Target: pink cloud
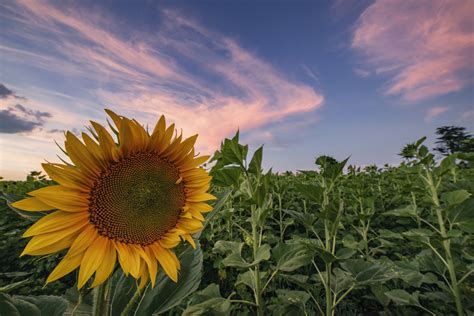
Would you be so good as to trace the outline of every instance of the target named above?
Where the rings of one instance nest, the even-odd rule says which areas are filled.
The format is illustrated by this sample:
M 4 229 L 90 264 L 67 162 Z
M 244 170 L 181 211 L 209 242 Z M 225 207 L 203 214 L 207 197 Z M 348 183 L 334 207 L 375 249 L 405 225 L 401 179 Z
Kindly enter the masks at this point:
M 58 9 L 52 3 L 22 0 L 15 5 L 5 5 L 23 31 L 17 35 L 35 43 L 35 50 L 21 49 L 8 43 L 3 43 L 3 50 L 12 62 L 29 63 L 44 70 L 56 71 L 59 76 L 76 77 L 100 84 L 101 88 L 94 91 L 98 107 L 108 106 L 125 115 L 132 115 L 152 125 L 162 112 L 170 120 L 185 128 L 184 133 L 200 132 L 200 147 L 207 151 L 215 150 L 223 138 L 232 134 L 236 129 L 251 130 L 290 115 L 316 110 L 323 104 L 324 98 L 311 87 L 288 79 L 284 74 L 258 56 L 245 49 L 233 39 L 204 27 L 198 22 L 173 11 L 164 11 L 162 27 L 153 34 L 134 34 L 126 36 L 112 30 L 118 30 L 116 23 L 105 16 L 75 8 Z M 199 74 L 191 71 L 180 63 L 185 60 L 199 70 Z M 65 67 L 47 69 L 50 64 L 59 64 Z M 20 51 L 26 58 L 19 59 L 14 55 Z M 114 90 L 108 89 L 108 84 L 114 84 Z
M 446 106 L 436 106 L 431 108 L 426 112 L 425 119 L 426 122 L 430 122 L 442 114 L 448 111 L 450 108 Z
M 435 96 L 458 91 L 472 83 L 472 71 L 474 67 L 473 59 L 474 51 L 474 2 L 469 0 L 450 1 L 436 0 L 378 0 L 368 7 L 359 17 L 352 42 L 352 47 L 365 55 L 367 65 L 378 73 L 387 73 L 393 76 L 386 90 L 386 94 L 401 95 L 406 101 L 417 101 Z

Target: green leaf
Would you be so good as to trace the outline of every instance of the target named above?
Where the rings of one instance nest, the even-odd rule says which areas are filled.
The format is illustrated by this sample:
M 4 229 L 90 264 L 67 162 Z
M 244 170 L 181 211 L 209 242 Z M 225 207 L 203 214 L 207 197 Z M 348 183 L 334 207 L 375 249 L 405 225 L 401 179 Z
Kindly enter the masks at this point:
M 257 248 L 254 264 L 256 264 L 262 261 L 266 261 L 266 260 L 270 259 L 270 249 L 271 249 L 270 245 L 266 244 L 264 244 Z
M 405 306 L 418 306 L 420 305 L 417 296 L 409 293 L 407 291 L 400 289 L 396 289 L 384 293 L 387 297 L 391 299 L 395 304 Z
M 213 179 L 212 180 L 214 184 L 225 187 L 228 186 L 238 186 L 240 181 L 240 177 L 243 170 L 239 167 L 226 167 L 221 169 L 220 169 L 213 172 L 212 175 Z
M 39 308 L 33 304 L 27 301 L 25 301 L 15 296 L 10 296 L 6 294 L 0 293 L 0 315 L 17 316 L 41 316 L 41 312 Z
M 256 150 L 250 162 L 248 169 L 249 172 L 254 174 L 258 176 L 261 174 L 262 170 L 262 162 L 263 150 L 263 146 L 262 146 Z
M 135 312 L 134 316 L 146 316 L 154 314 L 162 314 L 176 306 L 186 297 L 195 291 L 198 287 L 201 281 L 202 273 L 203 256 L 200 248 L 194 249 L 188 245 L 178 256 L 181 266 L 178 283 L 176 283 L 167 276 L 161 270 L 157 277 L 156 283 L 153 289 L 149 283 L 146 289 Z
M 257 276 L 256 271 L 255 271 L 251 269 L 243 273 L 240 273 L 237 277 L 237 281 L 235 284 L 235 286 L 242 284 L 243 284 L 249 287 L 250 289 L 255 290 L 256 288 L 256 282 Z M 258 273 L 260 280 L 260 284 L 263 284 L 264 280 L 268 274 L 267 272 L 258 272 Z
M 0 287 L 0 293 L 7 293 L 26 284 L 31 282 L 31 280 L 29 279 L 25 279 L 18 282 L 13 283 Z M 28 274 L 30 274 L 29 272 Z
M 301 239 L 301 243 L 306 246 L 306 247 L 311 253 L 319 255 L 323 261 L 327 264 L 331 263 L 337 260 L 337 257 L 333 254 L 320 246 L 319 245 L 319 241 L 318 241 L 311 239 Z
M 447 206 L 455 205 L 459 204 L 463 202 L 471 196 L 471 194 L 467 191 L 463 189 L 459 190 L 457 190 L 449 192 L 446 192 L 441 195 L 441 199 Z
M 277 296 L 280 302 L 284 304 L 291 305 L 295 305 L 304 306 L 308 300 L 309 300 L 310 296 L 309 294 L 303 291 L 291 290 L 282 289 L 278 289 L 277 291 L 276 289 Z
M 384 293 L 388 291 L 390 289 L 389 288 L 381 284 L 375 284 L 371 286 L 371 290 L 374 295 L 379 302 L 385 307 L 386 305 L 387 307 L 390 302 L 390 300 Z
M 206 215 L 202 230 L 192 236 L 196 237 L 194 238 L 199 238 L 204 230 L 208 227 L 210 221 L 215 217 L 217 213 L 221 211 L 227 200 L 231 195 L 233 190 L 229 188 L 223 192 L 214 194 L 217 198 L 217 199 L 213 205 L 213 210 L 209 213 Z
M 209 285 L 201 291 L 195 293 L 192 298 L 188 307 L 183 311 L 182 316 L 188 316 L 201 315 L 206 314 L 211 315 L 215 314 L 220 315 L 227 315 L 230 313 L 230 309 L 231 305 L 229 300 L 222 297 L 219 290 L 219 286 L 213 283 Z
M 56 316 L 62 316 L 68 307 L 68 302 L 65 298 L 57 296 L 42 295 L 33 297 L 30 296 L 26 297 L 27 296 L 21 297 L 25 300 L 29 300 L 33 298 L 30 302 L 34 303 L 41 311 L 41 315 Z
M 382 215 L 392 216 L 401 217 L 416 217 L 417 213 L 415 207 L 414 209 L 413 205 L 408 205 L 408 206 L 401 208 L 396 209 L 382 213 Z
M 362 259 L 349 259 L 341 263 L 341 267 L 345 270 L 351 273 L 354 277 L 357 284 L 369 285 L 384 282 L 394 277 L 393 271 L 389 270 L 384 266 L 378 263 L 367 262 Z
M 288 214 L 300 224 L 304 226 L 308 229 L 312 228 L 317 219 L 317 218 L 314 214 L 301 212 L 292 210 L 283 210 L 284 212 Z
M 414 263 L 403 261 L 396 261 L 392 267 L 397 277 L 401 279 L 405 282 L 412 286 L 416 287 L 420 287 L 423 281 L 423 274 L 420 272 L 416 262 Z
M 6 294 L 0 293 L 0 315 L 36 316 L 46 315 L 51 316 L 62 316 L 68 307 L 68 302 L 64 298 L 57 296 L 50 296 L 46 295 L 36 296 L 11 296 Z
M 276 269 L 281 271 L 290 272 L 295 270 L 310 263 L 313 257 L 308 251 L 306 246 L 299 244 L 294 243 L 290 244 L 280 243 L 272 249 L 272 253 L 274 257 L 277 262 Z
M 185 250 L 178 255 L 179 262 L 181 263 L 181 269 L 179 275 L 178 284 L 173 281 L 160 270 L 154 289 L 148 284 L 137 308 L 134 315 L 139 316 L 141 315 L 146 316 L 154 314 L 162 314 L 179 304 L 186 297 L 192 293 L 198 288 L 201 281 L 202 273 L 202 252 L 200 248 L 192 249 L 191 246 L 186 246 Z
M 118 279 L 115 287 L 114 291 L 111 296 L 111 316 L 120 316 L 122 312 L 125 308 L 134 295 L 137 288 L 137 283 L 135 279 L 131 276 L 126 276 L 120 268 L 114 273 L 113 278 Z
M 304 198 L 308 199 L 308 200 L 316 202 L 320 204 L 322 203 L 323 195 L 323 188 L 319 186 L 312 184 L 303 184 L 297 183 L 296 186 L 297 190 L 302 194 Z
M 474 198 L 470 198 L 462 203 L 455 206 L 448 214 L 449 221 L 454 225 L 455 225 L 461 230 L 468 233 L 474 233 Z

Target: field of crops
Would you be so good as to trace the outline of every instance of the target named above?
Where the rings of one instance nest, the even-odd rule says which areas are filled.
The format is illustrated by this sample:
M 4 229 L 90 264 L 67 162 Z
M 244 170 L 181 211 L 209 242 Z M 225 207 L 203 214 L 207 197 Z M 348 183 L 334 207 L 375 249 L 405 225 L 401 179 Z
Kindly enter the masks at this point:
M 109 289 L 111 315 L 149 315 L 159 313 L 197 315 L 472 315 L 474 311 L 474 153 L 448 155 L 439 160 L 423 144 L 424 138 L 404 149 L 405 161 L 398 166 L 356 168 L 349 161 L 337 161 L 327 155 L 317 158 L 314 170 L 280 173 L 262 170 L 263 148 L 257 149 L 252 156 L 248 155 L 248 147 L 240 144 L 238 134 L 233 138 L 225 140 L 211 161 L 212 191 L 218 198 L 214 203 L 214 210 L 207 214 L 204 231 L 194 236 L 200 245 L 194 250 L 188 246 L 180 246 L 178 252 L 181 263 L 180 279 L 176 285 L 160 273 L 155 288 L 148 287 L 135 298 L 132 289 L 135 281 L 116 271 Z M 8 203 L 17 200 L 33 189 L 52 183 L 38 174 L 31 174 L 26 182 L 2 181 L 3 200 L 1 206 L 0 231 L 1 236 L 0 315 L 34 315 L 38 309 L 41 315 L 69 314 L 86 315 L 93 313 L 94 292 L 86 287 L 79 293 L 74 287 L 77 277 L 77 271 L 43 288 L 44 280 L 63 254 L 44 257 L 18 257 L 27 241 L 20 236 L 40 213 L 26 213 L 8 207 Z

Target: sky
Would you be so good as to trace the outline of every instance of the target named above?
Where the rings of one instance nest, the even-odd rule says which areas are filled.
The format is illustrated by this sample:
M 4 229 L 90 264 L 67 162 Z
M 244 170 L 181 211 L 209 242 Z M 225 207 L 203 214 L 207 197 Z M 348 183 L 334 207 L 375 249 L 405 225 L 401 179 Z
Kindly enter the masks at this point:
M 78 134 L 86 130 L 89 120 L 106 123 L 104 108 L 109 108 L 121 115 L 134 118 L 146 125 L 153 126 L 161 114 L 182 129 L 185 137 L 198 133 L 198 152 L 212 154 L 225 137 L 231 137 L 239 128 L 242 143 L 249 144 L 251 151 L 264 144 L 264 166 L 278 171 L 313 169 L 315 157 L 324 154 L 340 159 L 350 156 L 350 163 L 361 166 L 372 164 L 396 164 L 401 160 L 398 154 L 404 145 L 427 135 L 430 148 L 434 145 L 436 127 L 447 125 L 463 126 L 474 133 L 474 1 L 408 0 L 261 1 L 110 1 L 66 1 L 6 0 L 0 2 L 0 173 L 5 179 L 24 179 L 29 171 L 40 170 L 42 161 L 58 162 L 60 150 L 55 143 L 63 144 L 65 129 Z

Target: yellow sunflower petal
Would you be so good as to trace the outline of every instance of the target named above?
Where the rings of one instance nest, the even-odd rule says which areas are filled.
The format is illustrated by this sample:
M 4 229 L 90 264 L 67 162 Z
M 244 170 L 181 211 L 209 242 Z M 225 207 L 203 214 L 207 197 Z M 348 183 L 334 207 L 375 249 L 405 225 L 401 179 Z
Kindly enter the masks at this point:
M 84 133 L 82 133 L 82 137 L 87 148 L 91 155 L 93 156 L 100 167 L 101 170 L 106 170 L 108 166 L 108 162 L 106 161 L 106 157 L 102 149 L 99 144 L 88 135 Z
M 124 118 L 121 122 L 119 129 L 119 136 L 120 150 L 122 154 L 126 157 L 131 153 L 134 151 L 134 139 L 130 121 L 128 119 Z
M 111 162 L 117 161 L 119 157 L 117 147 L 112 137 L 106 129 L 101 125 L 95 122 L 91 121 L 91 123 L 98 135 L 99 140 L 99 144 L 106 159 Z
M 160 245 L 164 248 L 173 248 L 177 246 L 180 242 L 179 234 L 173 233 L 169 233 L 165 235 L 159 240 Z
M 145 262 L 148 268 L 149 273 L 152 284 L 152 287 L 154 287 L 156 278 L 157 269 L 157 265 L 155 257 L 152 251 L 149 247 L 145 247 L 143 248 L 139 248 L 139 253 L 141 257 Z
M 105 252 L 108 246 L 109 240 L 103 237 L 99 237 L 84 253 L 81 263 L 79 271 L 78 282 L 78 288 L 81 289 L 103 262 L 105 256 Z
M 27 211 L 33 211 L 31 212 L 40 211 L 46 211 L 55 209 L 55 207 L 53 207 L 42 202 L 36 198 L 32 197 L 30 198 L 26 198 L 22 200 L 12 203 L 12 206 L 15 208 Z
M 166 121 L 164 116 L 162 115 L 155 126 L 149 141 L 148 148 L 150 150 L 157 148 L 157 146 L 164 135 L 166 128 Z
M 93 288 L 103 283 L 109 276 L 113 271 L 115 266 L 116 260 L 116 251 L 112 243 L 113 242 L 108 242 L 104 255 L 104 259 L 102 263 L 98 268 L 96 272 L 94 280 L 91 286 Z
M 46 284 L 50 283 L 68 274 L 74 270 L 79 266 L 81 262 L 83 257 L 83 253 L 81 253 L 74 256 L 66 255 L 50 274 L 46 280 Z
M 181 218 L 180 218 L 177 224 L 177 227 L 182 229 L 191 233 L 195 233 L 199 231 L 203 228 L 203 223 L 200 221 L 195 219 Z
M 91 187 L 93 186 L 93 179 L 88 178 L 86 175 L 81 173 L 76 167 L 58 164 L 48 163 L 43 163 L 42 166 L 45 171 L 51 179 L 66 187 L 78 190 L 80 191 L 89 192 Z
M 105 111 L 112 119 L 118 131 L 120 129 L 120 125 L 121 125 L 122 118 L 120 117 L 115 113 L 109 109 L 105 109 Z
M 195 158 L 191 161 L 184 164 L 180 166 L 180 170 L 184 172 L 190 170 L 199 166 L 206 162 L 208 159 L 209 161 L 210 156 L 206 155 L 208 156 L 202 156 Z
M 48 233 L 64 229 L 64 228 L 80 224 L 87 221 L 89 216 L 87 212 L 72 213 L 59 211 L 56 211 L 52 213 L 45 216 L 40 219 L 27 230 L 23 235 L 23 237 L 29 237 L 35 235 Z
M 87 211 L 89 206 L 88 196 L 80 191 L 72 189 L 59 185 L 52 186 L 46 187 L 27 193 L 32 196 L 38 199 L 42 202 L 67 212 L 74 212 Z
M 205 220 L 202 214 L 198 210 L 194 209 L 191 209 L 191 207 L 188 211 L 193 217 L 201 221 L 204 221 Z
M 185 234 L 181 236 L 194 248 L 192 249 L 196 249 L 196 245 L 194 240 L 190 234 Z
M 114 244 L 119 256 L 119 262 L 123 270 L 126 274 L 130 273 L 133 277 L 138 278 L 140 266 L 140 258 L 135 249 L 134 245 L 129 245 L 115 241 Z
M 139 289 L 142 290 L 145 286 L 147 284 L 148 278 L 148 273 L 145 262 L 142 259 L 140 263 L 140 268 L 139 277 L 137 277 L 137 279 L 140 278 Z
M 202 213 L 208 212 L 213 210 L 213 207 L 206 203 L 202 202 L 198 202 L 196 203 L 186 203 L 186 207 L 187 206 L 192 209 L 195 209 L 201 212 Z
M 96 175 L 96 176 L 100 173 L 100 169 L 99 164 L 87 148 L 75 135 L 68 131 L 66 134 L 65 148 L 67 152 L 69 157 L 73 163 L 84 171 L 92 175 Z
M 83 252 L 97 239 L 99 235 L 98 235 L 94 226 L 93 225 L 88 223 L 88 224 L 79 234 L 75 239 L 70 248 L 68 251 L 68 255 L 73 256 L 74 256 Z
M 158 154 L 160 154 L 164 152 L 167 148 L 169 145 L 171 141 L 171 139 L 175 130 L 175 125 L 173 124 L 171 124 L 166 130 L 163 136 L 160 140 L 155 149 Z
M 150 247 L 163 270 L 175 283 L 178 279 L 178 268 L 172 256 L 172 251 L 161 247 L 159 244 L 156 243 L 149 246 Z
M 214 200 L 218 199 L 214 196 L 208 193 L 199 193 L 194 195 L 192 193 L 187 199 L 187 201 L 192 202 L 201 202 L 210 200 Z
M 41 235 L 33 237 L 27 245 L 20 256 L 27 255 L 36 255 L 34 256 L 51 254 L 60 251 L 69 247 L 72 243 L 74 241 L 75 235 L 71 235 L 65 236 L 59 235 L 55 236 L 55 235 L 49 236 L 51 235 Z
M 198 136 L 197 134 L 188 138 L 181 142 L 177 147 L 174 152 L 169 154 L 169 160 L 173 162 L 184 155 L 186 155 L 193 148 Z

